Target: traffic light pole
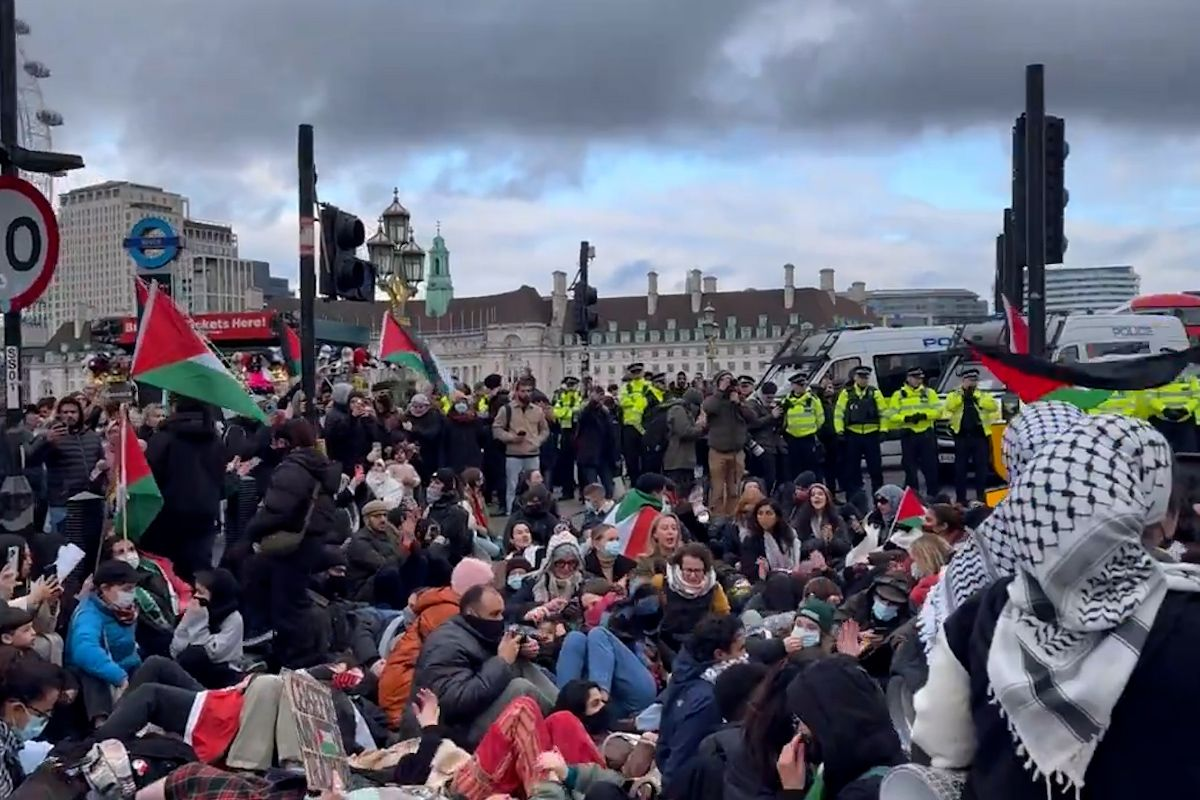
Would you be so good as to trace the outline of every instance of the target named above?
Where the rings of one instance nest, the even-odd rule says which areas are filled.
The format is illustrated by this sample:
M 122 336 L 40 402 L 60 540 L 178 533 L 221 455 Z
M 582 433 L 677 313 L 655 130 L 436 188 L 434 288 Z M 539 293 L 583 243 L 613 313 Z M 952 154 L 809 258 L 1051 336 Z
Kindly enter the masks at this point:
M 301 385 L 306 401 L 307 417 L 315 423 L 317 416 L 316 385 L 315 299 L 316 295 L 316 277 L 314 215 L 316 202 L 316 175 L 314 159 L 314 134 L 312 125 L 301 124 L 298 131 L 299 219 L 299 250 Z
M 15 13 L 15 0 L 0 0 L 0 140 L 6 152 L 18 144 L 18 119 L 16 22 Z M 20 376 L 22 372 L 21 361 L 22 336 L 21 314 L 19 310 L 4 312 L 4 335 L 6 374 Z M 23 422 L 21 382 L 18 378 L 15 386 L 6 386 L 6 429 L 13 429 Z M 5 159 L 0 173 L 6 176 L 19 176 L 18 166 L 10 159 Z
M 1028 270 L 1028 321 L 1030 354 L 1041 357 L 1045 355 L 1046 316 L 1045 307 L 1046 225 L 1045 177 L 1046 173 L 1044 67 L 1040 64 L 1033 64 L 1026 67 L 1025 156 L 1025 233 L 1026 263 Z
M 585 395 L 590 394 L 592 375 L 590 367 L 590 332 L 586 332 L 581 338 L 580 377 Z M 588 241 L 582 241 L 580 246 L 579 263 L 579 283 L 583 290 L 577 293 L 577 298 L 584 298 L 588 297 L 589 278 L 588 274 L 590 247 Z M 576 312 L 586 321 L 586 308 L 576 308 Z M 579 299 L 575 303 L 579 305 Z

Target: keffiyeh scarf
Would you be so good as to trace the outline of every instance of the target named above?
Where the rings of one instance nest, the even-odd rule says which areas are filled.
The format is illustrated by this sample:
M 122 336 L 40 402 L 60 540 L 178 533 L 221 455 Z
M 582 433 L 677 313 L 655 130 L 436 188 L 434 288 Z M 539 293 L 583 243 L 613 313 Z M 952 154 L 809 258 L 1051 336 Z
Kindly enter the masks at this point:
M 1011 575 L 1015 570 L 1014 557 L 1000 511 L 1006 503 L 1006 499 L 1001 501 L 994 513 L 975 530 L 969 531 L 969 538 L 954 556 L 938 584 L 929 593 L 918 620 L 919 633 L 929 656 L 938 632 L 949 615 L 968 599 L 998 578 Z M 1060 434 L 1088 419 L 1087 415 L 1075 406 L 1055 401 L 1028 404 L 1006 427 L 1002 441 L 1002 452 L 1010 484 L 1014 483 L 1037 454 Z
M 1058 437 L 1026 464 L 997 512 L 1017 568 L 989 650 L 987 669 L 990 688 L 1031 770 L 1080 790 L 1092 755 L 1111 722 L 1112 712 L 1138 662 L 1140 652 L 1168 591 L 1200 592 L 1200 565 L 1162 564 L 1142 545 L 1143 530 L 1166 517 L 1172 482 L 1172 453 L 1165 439 L 1146 423 L 1125 417 L 1105 415 L 1088 418 Z
M 763 539 L 765 556 L 769 570 L 776 571 L 792 572 L 799 566 L 801 559 L 801 547 L 797 538 L 793 537 L 790 547 L 784 550 L 773 533 L 764 532 Z

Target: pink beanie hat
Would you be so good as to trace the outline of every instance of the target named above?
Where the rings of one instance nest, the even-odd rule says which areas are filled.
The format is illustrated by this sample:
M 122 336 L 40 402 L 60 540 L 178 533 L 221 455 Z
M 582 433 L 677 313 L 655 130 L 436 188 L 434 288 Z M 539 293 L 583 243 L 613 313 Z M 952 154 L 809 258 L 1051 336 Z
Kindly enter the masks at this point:
M 495 576 L 491 564 L 476 558 L 465 558 L 453 568 L 450 585 L 452 589 L 460 596 L 472 587 L 492 583 Z

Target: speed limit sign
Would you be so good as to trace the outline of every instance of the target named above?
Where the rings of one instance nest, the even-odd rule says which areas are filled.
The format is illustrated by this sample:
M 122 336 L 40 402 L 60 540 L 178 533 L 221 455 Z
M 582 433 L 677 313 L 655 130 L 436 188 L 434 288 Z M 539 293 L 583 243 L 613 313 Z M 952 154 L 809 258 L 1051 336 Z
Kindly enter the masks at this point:
M 59 232 L 56 218 L 51 205 L 38 189 L 28 182 L 16 176 L 0 176 L 0 311 L 18 311 L 31 305 L 42 295 L 50 283 L 57 263 L 59 250 Z

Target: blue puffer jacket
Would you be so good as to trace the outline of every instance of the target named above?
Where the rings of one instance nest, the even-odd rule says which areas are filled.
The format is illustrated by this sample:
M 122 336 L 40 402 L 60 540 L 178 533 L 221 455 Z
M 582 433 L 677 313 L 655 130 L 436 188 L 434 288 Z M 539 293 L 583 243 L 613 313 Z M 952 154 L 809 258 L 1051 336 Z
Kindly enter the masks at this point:
M 94 595 L 89 595 L 78 606 L 69 625 L 66 647 L 66 665 L 114 686 L 118 686 L 141 665 L 142 660 L 138 652 L 135 637 L 136 623 L 128 625 L 120 623 L 106 606 Z
M 723 721 L 716 703 L 714 685 L 703 677 L 704 673 L 714 662 L 700 663 L 685 647 L 675 659 L 670 680 L 661 697 L 662 715 L 656 752 L 656 760 L 660 769 L 665 795 L 670 796 L 677 792 L 672 788 L 673 781 L 684 776 L 686 764 L 697 754 L 701 742 L 708 736 L 721 728 Z

